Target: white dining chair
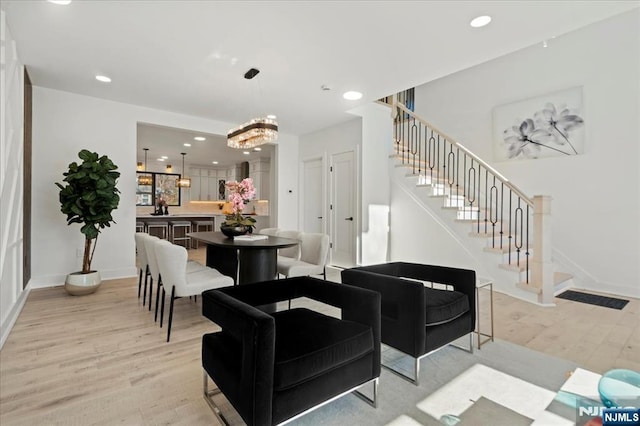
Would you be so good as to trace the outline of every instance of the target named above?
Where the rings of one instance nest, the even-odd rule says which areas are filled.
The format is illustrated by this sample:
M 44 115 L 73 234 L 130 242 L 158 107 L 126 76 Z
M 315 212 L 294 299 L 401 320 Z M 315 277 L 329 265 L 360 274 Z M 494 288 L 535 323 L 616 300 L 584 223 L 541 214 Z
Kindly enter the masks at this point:
M 148 235 L 145 240 L 145 245 L 150 275 L 150 279 L 149 300 L 148 310 L 151 311 L 153 288 L 155 282 L 157 287 L 156 292 L 158 292 L 162 284 L 159 270 L 155 253 L 155 243 L 161 239 L 155 236 Z M 156 315 L 155 320 L 157 320 L 157 308 L 156 311 Z M 143 300 L 143 306 L 145 305 Z M 158 304 L 156 301 L 156 307 Z
M 259 234 L 271 236 L 277 236 L 277 232 L 280 230 L 277 228 L 264 228 L 257 232 L 259 233 Z
M 221 274 L 216 269 L 207 267 L 197 272 L 187 273 L 188 253 L 184 247 L 175 245 L 163 240 L 156 242 L 155 249 L 155 254 L 162 278 L 162 289 L 163 295 L 161 311 L 161 325 L 163 320 L 165 293 L 171 289 L 169 315 L 167 329 L 167 342 L 170 342 L 170 337 L 173 315 L 174 301 L 179 298 L 189 296 L 196 296 L 207 290 L 222 287 L 233 286 L 234 282 L 232 278 Z
M 290 247 L 278 249 L 278 258 L 282 257 L 287 258 L 298 260 L 300 259 L 300 244 Z M 297 240 L 300 241 L 302 233 L 300 231 L 290 230 L 278 230 L 275 236 L 284 238 Z
M 305 276 L 314 275 L 322 275 L 326 281 L 326 263 L 328 255 L 329 245 L 329 236 L 321 233 L 300 233 L 300 259 L 278 259 L 277 272 L 287 277 Z
M 151 310 L 153 283 L 154 281 L 156 284 L 156 296 L 155 307 L 154 322 L 157 322 L 159 305 L 160 289 L 163 285 L 162 278 L 155 251 L 158 242 L 162 241 L 166 241 L 154 236 L 147 236 L 145 245 L 146 249 L 151 279 L 151 284 L 149 294 L 149 311 Z M 187 273 L 194 273 L 206 269 L 206 266 L 202 265 L 198 262 L 189 260 L 187 263 Z
M 144 305 L 146 300 L 147 286 L 148 278 L 150 273 L 149 271 L 147 255 L 146 249 L 144 241 L 149 235 L 143 232 L 136 232 L 134 236 L 136 246 L 137 262 L 139 270 L 138 295 L 138 299 L 140 299 L 143 279 L 144 276 L 144 282 L 143 305 Z

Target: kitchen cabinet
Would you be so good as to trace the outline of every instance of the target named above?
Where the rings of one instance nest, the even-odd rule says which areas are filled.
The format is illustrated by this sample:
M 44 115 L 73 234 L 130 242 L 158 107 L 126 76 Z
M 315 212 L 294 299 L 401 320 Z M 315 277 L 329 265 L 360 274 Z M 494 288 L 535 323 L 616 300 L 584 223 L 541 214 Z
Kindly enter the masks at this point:
M 219 180 L 226 180 L 226 170 L 191 168 L 190 171 L 190 177 L 192 181 L 191 187 L 189 192 L 191 201 L 216 201 L 220 199 L 224 199 L 224 197 L 220 198 L 219 184 Z
M 256 189 L 256 199 L 268 200 L 270 195 L 270 162 L 266 159 L 259 158 L 249 162 L 249 177 L 253 179 L 253 182 Z

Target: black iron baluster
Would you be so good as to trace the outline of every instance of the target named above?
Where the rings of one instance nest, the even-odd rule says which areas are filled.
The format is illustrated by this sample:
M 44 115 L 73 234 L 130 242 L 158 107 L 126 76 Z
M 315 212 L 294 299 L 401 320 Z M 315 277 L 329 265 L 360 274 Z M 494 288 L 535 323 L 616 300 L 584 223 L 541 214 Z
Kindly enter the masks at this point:
M 420 141 L 421 143 L 422 136 L 421 138 L 422 132 L 423 124 L 419 121 L 417 140 L 418 146 L 418 159 L 417 157 L 418 165 L 418 174 L 420 177 L 422 170 L 422 147 Z
M 454 177 L 455 167 L 454 168 L 455 162 L 455 155 L 453 152 L 453 145 L 450 145 L 450 151 L 447 156 L 447 163 L 448 167 L 447 172 L 447 182 L 449 186 L 449 193 L 448 198 L 451 205 L 451 201 L 453 198 L 453 192 L 452 188 L 455 181 Z
M 477 194 L 477 198 L 478 202 L 476 207 L 478 210 L 477 221 L 477 232 L 480 233 L 480 221 L 481 213 L 480 215 L 481 201 L 481 170 L 482 166 L 483 165 L 479 164 L 478 169 L 478 177 Z M 486 236 L 486 232 L 486 225 L 484 232 Z
M 409 144 L 411 156 L 412 170 L 412 174 L 416 174 L 416 155 L 418 151 L 417 147 L 418 143 L 416 140 L 418 135 L 418 127 L 416 124 L 416 119 L 412 118 L 412 124 L 410 128 L 410 146 Z
M 459 183 L 460 164 L 459 166 L 460 160 L 460 150 L 461 149 L 457 148 L 456 153 L 455 177 L 456 183 L 456 205 L 458 202 L 460 196 L 459 193 L 460 186 Z M 463 204 L 463 209 L 464 207 L 464 202 Z
M 468 170 L 468 179 L 469 187 L 468 191 L 469 209 L 473 210 L 475 200 L 476 200 L 475 196 L 476 176 L 476 171 L 474 165 L 474 160 L 472 157 L 470 167 Z M 479 227 L 477 231 L 479 234 Z M 472 182 L 472 177 L 473 179 L 473 185 Z
M 503 242 L 504 232 L 503 228 L 504 222 L 504 182 L 501 182 L 500 199 L 500 250 L 501 248 L 502 250 L 504 241 Z
M 492 247 L 495 248 L 496 246 L 496 224 L 498 220 L 498 189 L 496 186 L 496 178 L 497 177 L 493 176 L 493 183 L 490 189 L 489 200 L 489 218 L 492 225 Z
M 511 256 L 513 241 L 513 234 L 512 230 L 513 225 L 512 212 L 513 212 L 512 207 L 512 200 L 513 192 L 510 188 L 509 193 L 510 191 L 509 198 L 509 225 L 508 248 L 508 264 L 511 264 Z
M 429 140 L 430 149 L 429 150 L 429 159 L 428 163 L 430 171 L 430 182 L 433 187 L 433 179 L 434 181 L 433 170 L 435 165 L 436 149 L 436 141 L 433 135 L 433 131 L 431 128 L 431 136 Z
M 527 204 L 526 209 L 526 244 L 525 259 L 526 263 L 525 267 L 526 277 L 526 283 L 529 284 L 529 258 L 530 254 L 529 245 L 529 218 L 530 214 L 529 209 L 530 208 L 529 204 Z
M 488 227 L 487 206 L 488 186 L 488 169 L 485 168 L 485 198 L 484 219 L 484 223 L 485 233 L 488 233 Z M 479 205 L 478 217 L 479 216 L 481 215 L 481 210 Z
M 523 244 L 523 216 L 523 211 L 521 207 L 521 199 L 518 195 L 518 206 L 514 212 L 515 228 L 516 232 L 515 237 L 514 244 L 516 251 L 516 265 L 520 266 L 520 254 Z M 518 224 L 520 225 L 518 230 Z

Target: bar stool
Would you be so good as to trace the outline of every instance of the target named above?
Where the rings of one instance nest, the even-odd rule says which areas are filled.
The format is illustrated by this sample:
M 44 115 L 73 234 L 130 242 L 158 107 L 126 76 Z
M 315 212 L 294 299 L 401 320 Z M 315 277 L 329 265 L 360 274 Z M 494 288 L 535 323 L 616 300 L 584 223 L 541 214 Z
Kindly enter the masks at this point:
M 170 224 L 171 238 L 171 242 L 175 244 L 179 241 L 184 241 L 184 247 L 188 249 L 191 247 L 190 240 L 192 239 L 186 235 L 190 233 L 192 229 L 191 221 L 171 221 Z M 176 229 L 180 229 L 184 229 L 184 235 L 176 238 Z
M 151 236 L 152 234 L 152 229 L 156 228 L 161 230 L 162 232 L 162 236 L 157 236 L 160 238 L 168 240 L 169 234 L 169 223 L 166 221 L 150 221 L 146 223 L 147 231 Z
M 201 231 L 201 227 L 204 227 L 204 231 L 213 231 L 214 227 L 214 221 L 212 220 L 203 220 L 201 221 L 195 221 L 194 220 L 193 225 L 195 228 L 194 232 L 197 232 Z M 196 241 L 192 239 L 191 244 L 192 247 L 197 249 L 199 247 L 197 239 Z
M 140 221 L 137 221 L 136 224 L 136 232 L 145 232 L 145 223 Z

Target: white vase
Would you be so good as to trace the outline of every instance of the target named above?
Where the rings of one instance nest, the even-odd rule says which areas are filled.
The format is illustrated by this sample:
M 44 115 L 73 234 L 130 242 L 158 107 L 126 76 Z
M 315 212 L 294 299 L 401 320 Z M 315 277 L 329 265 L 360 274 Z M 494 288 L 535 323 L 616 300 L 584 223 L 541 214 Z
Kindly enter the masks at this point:
M 98 271 L 92 271 L 84 275 L 82 272 L 75 272 L 68 275 L 65 282 L 65 290 L 71 295 L 78 296 L 90 294 L 96 291 L 99 287 L 101 283 L 101 278 Z

